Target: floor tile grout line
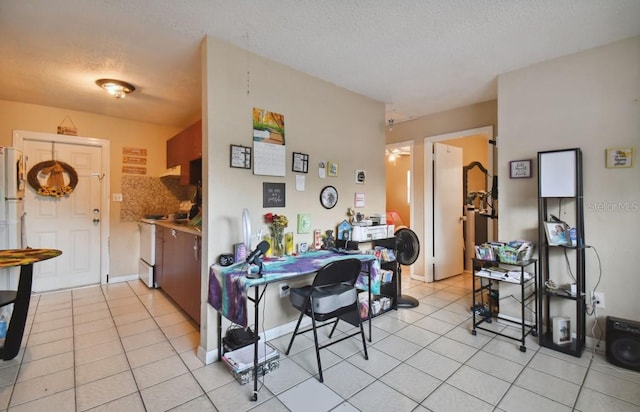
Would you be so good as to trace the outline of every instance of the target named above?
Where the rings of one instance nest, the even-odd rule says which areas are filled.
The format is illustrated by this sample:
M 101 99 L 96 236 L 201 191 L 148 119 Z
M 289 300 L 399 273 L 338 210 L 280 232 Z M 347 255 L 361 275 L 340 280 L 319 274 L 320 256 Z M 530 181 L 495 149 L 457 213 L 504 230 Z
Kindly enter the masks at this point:
M 205 396 L 208 395 L 198 380 L 193 375 L 193 373 L 180 355 L 176 348 L 172 345 L 171 341 L 157 321 L 155 315 L 153 315 L 140 297 L 141 295 L 126 281 L 127 286 L 131 289 L 135 296 L 138 300 L 143 306 L 164 337 L 166 341 L 172 348 L 176 355 L 180 361 L 185 367 L 187 371 L 184 374 L 178 376 L 181 376 L 188 374 L 194 379 L 202 391 Z M 137 391 L 139 395 L 145 409 L 147 409 L 147 406 L 142 395 L 142 390 L 133 372 L 133 368 L 130 362 L 123 344 L 122 343 L 122 339 L 116 325 L 116 330 L 123 346 L 123 349 L 125 357 L 129 366 L 129 369 L 133 377 L 136 384 Z M 161 384 L 177 377 L 177 376 L 161 382 L 158 382 L 148 388 L 143 389 L 148 389 L 154 386 Z M 194 400 L 192 399 L 182 403 L 184 404 Z M 158 293 L 163 293 L 164 297 L 164 293 L 158 290 Z M 176 305 L 172 302 L 171 302 L 174 306 Z

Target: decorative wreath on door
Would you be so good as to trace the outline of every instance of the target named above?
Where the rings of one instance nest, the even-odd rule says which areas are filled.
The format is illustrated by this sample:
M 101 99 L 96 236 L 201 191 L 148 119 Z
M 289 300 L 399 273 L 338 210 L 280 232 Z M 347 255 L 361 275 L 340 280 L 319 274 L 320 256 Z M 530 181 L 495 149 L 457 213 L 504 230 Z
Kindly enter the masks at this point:
M 78 184 L 78 176 L 74 168 L 65 162 L 51 160 L 41 162 L 33 166 L 28 173 L 27 180 L 29 184 L 39 195 L 56 197 L 57 198 L 70 195 Z M 46 180 L 46 185 L 43 185 L 39 182 L 41 177 Z M 69 183 L 65 184 L 64 174 L 67 174 Z

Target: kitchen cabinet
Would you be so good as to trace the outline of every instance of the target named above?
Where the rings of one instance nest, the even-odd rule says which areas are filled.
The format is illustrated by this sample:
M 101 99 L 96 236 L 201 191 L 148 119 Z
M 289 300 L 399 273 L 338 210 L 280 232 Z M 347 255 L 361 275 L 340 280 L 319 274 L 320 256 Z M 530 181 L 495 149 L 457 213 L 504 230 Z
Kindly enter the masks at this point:
M 185 129 L 167 141 L 166 145 L 167 155 L 166 164 L 167 168 L 172 168 L 177 166 L 181 166 L 180 185 L 194 184 L 201 179 L 201 167 L 196 167 L 201 164 L 202 150 L 202 121 L 200 120 Z
M 201 260 L 201 236 L 189 230 L 184 231 L 169 225 L 158 224 L 156 244 L 161 243 L 161 246 L 156 246 L 156 250 L 161 249 L 161 255 L 156 256 L 156 277 L 158 286 L 180 306 L 196 323 L 200 324 Z

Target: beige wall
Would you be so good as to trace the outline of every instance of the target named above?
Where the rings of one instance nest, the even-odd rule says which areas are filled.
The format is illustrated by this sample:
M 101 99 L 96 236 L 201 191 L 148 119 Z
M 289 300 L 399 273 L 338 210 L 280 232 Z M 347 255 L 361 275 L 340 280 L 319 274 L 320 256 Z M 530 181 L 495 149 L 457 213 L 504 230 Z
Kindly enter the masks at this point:
M 500 185 L 500 201 L 501 217 L 499 232 L 501 239 L 537 239 L 537 152 L 542 151 L 577 147 L 582 149 L 585 217 L 585 243 L 597 249 L 602 265 L 601 280 L 598 260 L 594 249 L 586 249 L 586 289 L 591 291 L 599 281 L 598 290 L 604 292 L 606 308 L 597 312 L 600 327 L 606 315 L 637 319 L 640 313 L 640 284 L 637 233 L 640 226 L 640 168 L 637 161 L 637 152 L 640 147 L 640 36 L 535 65 L 499 76 L 498 94 L 500 127 L 498 149 L 500 156 L 498 175 L 508 176 L 508 160 L 533 159 L 533 179 L 502 179 Z M 627 169 L 605 169 L 605 148 L 632 145 L 636 151 L 635 166 Z M 594 317 L 587 318 L 587 331 L 590 336 Z M 571 217 L 562 212 L 560 217 L 572 224 Z M 555 274 L 566 273 L 566 269 L 562 263 Z M 601 331 L 596 329 L 596 336 L 601 336 Z
M 110 164 L 111 172 L 109 193 L 121 193 L 122 163 L 122 147 L 136 147 L 148 149 L 148 175 L 158 176 L 166 166 L 166 140 L 178 132 L 177 128 L 127 120 L 84 112 L 0 100 L 0 145 L 11 146 L 13 130 L 21 130 L 56 134 L 57 127 L 68 114 L 76 126 L 80 136 L 110 140 Z M 110 202 L 110 221 L 110 276 L 130 275 L 137 274 L 139 253 L 137 224 L 133 222 L 120 222 L 120 202 Z M 66 120 L 65 125 L 70 121 Z
M 366 198 L 365 215 L 385 211 L 384 124 L 384 104 L 350 92 L 277 63 L 246 52 L 209 36 L 203 44 L 204 101 L 203 127 L 205 131 L 203 185 L 205 202 L 204 241 L 203 250 L 207 251 L 204 270 L 223 252 L 230 252 L 234 243 L 242 241 L 241 228 L 241 212 L 246 207 L 250 212 L 253 232 L 268 228 L 263 222 L 263 215 L 268 212 L 282 213 L 289 218 L 291 231 L 295 232 L 296 213 L 311 213 L 313 228 L 332 229 L 347 217 L 347 208 L 353 206 L 354 192 L 365 192 Z M 252 107 L 258 107 L 283 114 L 285 119 L 286 159 L 286 177 L 254 176 L 252 170 L 229 168 L 229 144 L 252 145 Z M 296 319 L 288 300 L 279 298 L 274 286 L 266 292 L 265 331 Z M 282 209 L 262 208 L 262 182 L 284 182 L 286 186 L 286 207 Z M 291 155 L 293 151 L 310 154 L 309 172 L 306 176 L 306 191 L 295 191 L 295 173 L 291 172 Z M 204 314 L 206 334 L 201 337 L 203 347 L 208 351 L 215 349 L 215 312 L 208 305 Z M 334 185 L 340 194 L 337 206 L 329 211 L 319 204 L 320 189 L 327 185 Z M 318 178 L 318 161 L 339 162 L 339 177 Z M 366 185 L 356 185 L 354 173 L 358 169 L 367 170 Z M 294 242 L 311 241 L 313 235 L 294 233 Z M 249 83 L 246 75 L 249 68 Z
M 495 133 L 497 121 L 497 101 L 493 100 L 427 116 L 395 124 L 392 131 L 386 130 L 386 143 L 389 144 L 407 141 L 413 141 L 413 176 L 414 198 L 413 206 L 414 220 L 411 227 L 416 233 L 422 244 L 424 244 L 425 207 L 424 200 L 425 196 L 424 189 L 424 138 L 437 135 L 487 126 L 494 126 Z M 424 260 L 426 256 L 422 255 L 414 265 L 414 272 L 421 275 L 425 274 Z

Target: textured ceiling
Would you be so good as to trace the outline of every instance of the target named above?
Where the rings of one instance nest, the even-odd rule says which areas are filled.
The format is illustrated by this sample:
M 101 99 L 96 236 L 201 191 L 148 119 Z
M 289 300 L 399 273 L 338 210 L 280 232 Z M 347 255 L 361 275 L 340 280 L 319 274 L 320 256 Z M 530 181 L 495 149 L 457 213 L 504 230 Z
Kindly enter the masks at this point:
M 211 35 L 324 80 L 387 104 L 387 117 L 399 121 L 495 98 L 498 74 L 640 34 L 640 0 L 215 0 L 0 0 L 0 99 L 46 105 L 182 127 L 200 117 L 200 82 L 199 45 L 205 35 Z M 109 97 L 93 83 L 101 77 L 121 79 L 135 84 L 137 91 L 122 102 Z

